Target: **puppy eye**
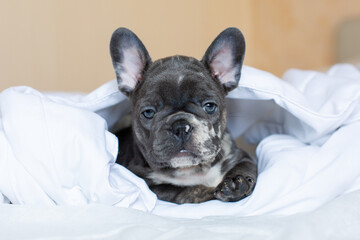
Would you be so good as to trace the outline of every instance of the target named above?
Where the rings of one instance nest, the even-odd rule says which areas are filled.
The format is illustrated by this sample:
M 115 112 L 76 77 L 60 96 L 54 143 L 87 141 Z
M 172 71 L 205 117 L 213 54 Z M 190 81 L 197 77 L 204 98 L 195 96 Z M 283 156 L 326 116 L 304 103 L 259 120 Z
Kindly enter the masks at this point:
M 145 118 L 150 119 L 152 119 L 153 118 L 155 114 L 155 110 L 151 109 L 148 109 L 144 111 L 143 110 L 142 114 Z
M 215 103 L 209 102 L 207 104 L 206 102 L 203 106 L 204 111 L 209 114 L 213 114 L 217 109 L 217 105 Z

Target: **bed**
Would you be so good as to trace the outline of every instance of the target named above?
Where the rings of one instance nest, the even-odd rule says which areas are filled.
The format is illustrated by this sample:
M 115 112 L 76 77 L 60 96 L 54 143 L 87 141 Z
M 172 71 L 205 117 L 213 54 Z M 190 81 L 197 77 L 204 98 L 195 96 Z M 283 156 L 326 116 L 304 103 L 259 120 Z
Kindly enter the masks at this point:
M 227 100 L 229 118 L 228 127 L 234 138 L 241 136 L 246 142 L 257 145 L 256 152 L 259 174 L 257 185 L 252 195 L 238 202 L 226 203 L 215 200 L 199 204 L 187 204 L 179 205 L 158 200 L 143 181 L 121 166 L 114 163 L 117 155 L 117 138 L 111 133 L 120 127 L 117 121 L 129 113 L 129 104 L 126 99 L 117 89 L 115 80 L 108 82 L 88 94 L 66 93 L 43 93 L 29 87 L 15 87 L 4 90 L 0 95 L 0 233 L 1 239 L 237 239 L 358 239 L 360 234 L 360 71 L 352 65 L 340 64 L 334 66 L 325 73 L 292 69 L 286 72 L 281 79 L 269 73 L 244 65 L 239 87 L 230 93 Z

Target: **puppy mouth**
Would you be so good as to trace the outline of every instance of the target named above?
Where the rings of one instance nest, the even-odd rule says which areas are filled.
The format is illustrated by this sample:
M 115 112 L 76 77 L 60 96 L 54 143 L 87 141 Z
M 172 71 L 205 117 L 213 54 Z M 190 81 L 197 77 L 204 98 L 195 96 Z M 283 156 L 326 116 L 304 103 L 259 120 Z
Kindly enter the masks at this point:
M 170 164 L 172 168 L 187 168 L 196 166 L 201 162 L 199 162 L 197 157 L 196 156 L 192 151 L 184 149 L 182 149 L 174 155 L 170 160 Z
M 175 154 L 174 158 L 179 157 L 195 157 L 195 154 L 194 153 L 190 151 L 185 149 L 181 149 L 177 154 Z

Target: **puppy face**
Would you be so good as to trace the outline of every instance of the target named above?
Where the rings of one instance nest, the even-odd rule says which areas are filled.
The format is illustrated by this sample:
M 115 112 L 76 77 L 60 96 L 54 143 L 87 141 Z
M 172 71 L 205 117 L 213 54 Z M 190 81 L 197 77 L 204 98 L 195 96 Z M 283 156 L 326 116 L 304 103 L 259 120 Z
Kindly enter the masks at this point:
M 211 162 L 219 152 L 221 140 L 225 125 L 224 90 L 221 85 L 213 79 L 202 63 L 192 58 L 176 56 L 157 61 L 150 67 L 144 76 L 144 81 L 136 90 L 131 98 L 133 105 L 134 132 L 142 151 L 150 163 L 156 167 L 189 167 L 201 163 L 206 164 Z
M 244 38 L 239 30 L 232 28 L 226 30 L 219 35 L 210 46 L 201 61 L 189 57 L 177 56 L 161 59 L 153 63 L 145 47 L 135 34 L 123 27 L 114 32 L 110 45 L 110 50 L 120 90 L 129 97 L 132 105 L 134 138 L 141 152 L 152 169 L 181 169 L 204 165 L 210 166 L 221 150 L 221 143 L 226 124 L 225 95 L 238 85 L 245 48 Z

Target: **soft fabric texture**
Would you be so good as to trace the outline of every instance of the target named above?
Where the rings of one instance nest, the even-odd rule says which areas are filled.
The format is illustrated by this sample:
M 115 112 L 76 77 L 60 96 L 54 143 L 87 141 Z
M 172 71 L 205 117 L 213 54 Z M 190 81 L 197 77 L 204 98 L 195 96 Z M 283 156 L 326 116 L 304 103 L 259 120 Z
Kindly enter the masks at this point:
M 1 216 L 0 221 L 0 235 L 8 240 L 19 239 L 37 240 L 42 239 L 66 240 L 83 239 L 134 239 L 138 240 L 161 239 L 181 240 L 188 239 L 207 240 L 211 239 L 222 240 L 236 240 L 240 239 L 255 240 L 273 239 L 280 240 L 288 240 L 351 239 L 358 239 L 360 234 L 360 191 L 358 191 L 338 198 L 330 203 L 323 206 L 311 212 L 286 216 L 274 216 L 262 215 L 249 217 L 237 216 L 213 216 L 200 219 L 188 219 L 157 216 L 149 213 L 132 209 L 102 205 L 70 206 L 33 206 L 23 205 L 15 206 L 7 204 L 0 205 Z
M 290 70 L 280 79 L 268 73 L 244 65 L 239 87 L 228 95 L 229 131 L 236 137 L 242 135 L 244 139 L 252 143 L 259 143 L 257 150 L 259 169 L 259 176 L 256 188 L 251 196 L 241 201 L 233 203 L 226 203 L 215 200 L 199 204 L 188 204 L 178 205 L 157 200 L 155 195 L 150 191 L 143 180 L 138 178 L 126 169 L 114 163 L 117 155 L 117 139 L 110 131 L 117 128 L 117 120 L 129 112 L 129 104 L 124 96 L 119 92 L 115 81 L 108 82 L 88 95 L 67 93 L 41 93 L 28 87 L 16 87 L 5 90 L 0 95 L 0 201 L 5 204 L 10 200 L 13 204 L 38 205 L 75 205 L 102 204 L 120 207 L 133 208 L 163 216 L 194 218 L 216 215 L 228 215 L 245 216 L 271 214 L 289 215 L 314 210 L 344 194 L 360 189 L 360 71 L 351 65 L 336 65 L 326 73 L 312 71 Z

